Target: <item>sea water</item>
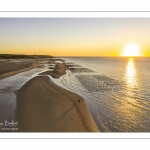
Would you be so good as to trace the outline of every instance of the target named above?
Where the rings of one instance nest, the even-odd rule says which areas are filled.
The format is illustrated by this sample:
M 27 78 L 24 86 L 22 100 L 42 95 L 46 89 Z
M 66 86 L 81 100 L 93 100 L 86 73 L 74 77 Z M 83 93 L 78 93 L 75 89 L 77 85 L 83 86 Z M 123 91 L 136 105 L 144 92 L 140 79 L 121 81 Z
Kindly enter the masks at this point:
M 150 130 L 150 78 L 150 58 L 142 58 L 144 57 L 136 58 L 117 58 L 95 57 L 66 57 L 62 58 L 69 67 L 70 64 L 70 68 L 65 75 L 60 78 L 62 84 L 67 88 L 81 95 L 85 100 L 88 106 L 92 116 L 101 132 L 149 132 Z
M 14 120 L 14 114 L 16 107 L 16 91 L 20 89 L 23 85 L 31 79 L 38 75 L 38 74 L 51 69 L 48 69 L 49 65 L 45 63 L 42 63 L 44 64 L 40 67 L 36 68 L 23 72 L 17 74 L 0 80 L 0 123 L 4 123 L 4 121 L 10 121 L 10 122 Z

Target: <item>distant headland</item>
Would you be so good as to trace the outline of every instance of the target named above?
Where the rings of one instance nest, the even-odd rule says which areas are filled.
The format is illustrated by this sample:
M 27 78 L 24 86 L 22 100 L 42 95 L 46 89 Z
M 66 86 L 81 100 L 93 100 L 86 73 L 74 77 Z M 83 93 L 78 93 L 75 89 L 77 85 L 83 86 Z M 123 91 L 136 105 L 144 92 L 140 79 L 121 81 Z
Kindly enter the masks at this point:
M 0 54 L 0 59 L 19 59 L 26 58 L 30 59 L 43 58 L 53 58 L 53 56 L 49 55 L 38 55 L 34 54 L 36 55 L 32 55 L 18 54 Z

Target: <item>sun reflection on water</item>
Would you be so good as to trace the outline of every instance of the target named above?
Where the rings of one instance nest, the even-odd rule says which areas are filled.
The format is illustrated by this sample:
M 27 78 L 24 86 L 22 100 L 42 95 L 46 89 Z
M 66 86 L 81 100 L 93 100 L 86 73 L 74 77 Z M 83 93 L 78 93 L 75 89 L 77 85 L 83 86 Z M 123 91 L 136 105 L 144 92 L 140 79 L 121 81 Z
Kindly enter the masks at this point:
M 137 78 L 137 74 L 135 65 L 134 60 L 133 58 L 129 58 L 129 60 L 126 67 L 125 76 L 127 88 L 126 95 L 127 96 L 126 99 L 127 101 L 135 104 L 137 101 L 135 97 L 139 96 L 137 94 L 138 87 Z
M 126 83 L 125 89 L 122 91 L 125 92 L 123 97 L 121 98 L 123 99 L 121 107 L 119 108 L 119 112 L 124 115 L 124 122 L 127 127 L 128 127 L 128 124 L 131 124 L 132 121 L 132 126 L 135 126 L 136 128 L 137 123 L 139 120 L 139 115 L 137 115 L 137 112 L 140 113 L 140 109 L 137 109 L 141 106 L 140 105 L 138 102 L 138 97 L 137 92 L 138 90 L 137 75 L 136 67 L 134 58 L 129 58 L 128 62 L 127 62 L 124 75 Z
M 130 58 L 127 65 L 126 70 L 125 76 L 127 83 L 127 87 L 130 88 L 135 88 L 137 85 L 136 75 L 136 71 L 133 58 Z

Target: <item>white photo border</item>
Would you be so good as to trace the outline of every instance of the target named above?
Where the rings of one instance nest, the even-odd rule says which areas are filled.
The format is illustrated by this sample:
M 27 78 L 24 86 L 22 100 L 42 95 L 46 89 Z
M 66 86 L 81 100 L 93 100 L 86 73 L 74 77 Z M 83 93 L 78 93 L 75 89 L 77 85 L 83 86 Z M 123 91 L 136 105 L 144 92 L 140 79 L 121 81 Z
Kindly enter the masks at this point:
M 5 11 L 1 11 L 0 14 L 0 18 L 150 18 L 150 12 L 127 12 L 123 11 L 117 12 L 106 12 L 102 11 L 96 12 L 92 12 L 88 11 L 84 12 L 74 12 L 76 11 L 71 12 L 59 11 L 60 12 L 52 11 L 54 12 L 49 11 L 45 12 L 25 12 L 17 11 L 19 12 Z M 104 132 L 96 133 L 52 133 L 48 132 L 42 133 L 38 132 L 34 133 L 25 132 L 27 133 L 0 133 L 0 139 L 150 139 L 150 133 L 136 133 L 138 132 L 132 133 L 112 133 L 114 132 L 108 133 Z

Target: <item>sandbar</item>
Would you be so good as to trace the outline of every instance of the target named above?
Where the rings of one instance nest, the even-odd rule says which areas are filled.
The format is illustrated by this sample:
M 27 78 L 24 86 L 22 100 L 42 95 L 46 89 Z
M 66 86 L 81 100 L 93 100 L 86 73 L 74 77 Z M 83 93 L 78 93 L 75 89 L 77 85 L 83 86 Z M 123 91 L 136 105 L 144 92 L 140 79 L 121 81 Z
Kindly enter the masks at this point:
M 18 121 L 18 126 L 19 132 L 99 132 L 99 130 L 94 121 L 83 98 L 76 94 L 60 87 L 52 82 L 47 76 L 39 76 L 32 79 L 23 86 L 17 93 L 17 107 L 15 113 L 15 121 Z
M 23 86 L 17 93 L 17 107 L 15 113 L 15 120 L 19 122 L 19 132 L 100 132 L 92 117 L 86 104 L 84 99 L 80 96 L 57 85 L 46 75 L 50 75 L 54 78 L 58 78 L 65 74 L 68 67 L 63 63 L 56 63 L 56 61 L 50 62 L 55 64 L 55 68 L 51 71 L 47 71 L 40 74 L 42 76 L 38 76 L 32 79 Z

